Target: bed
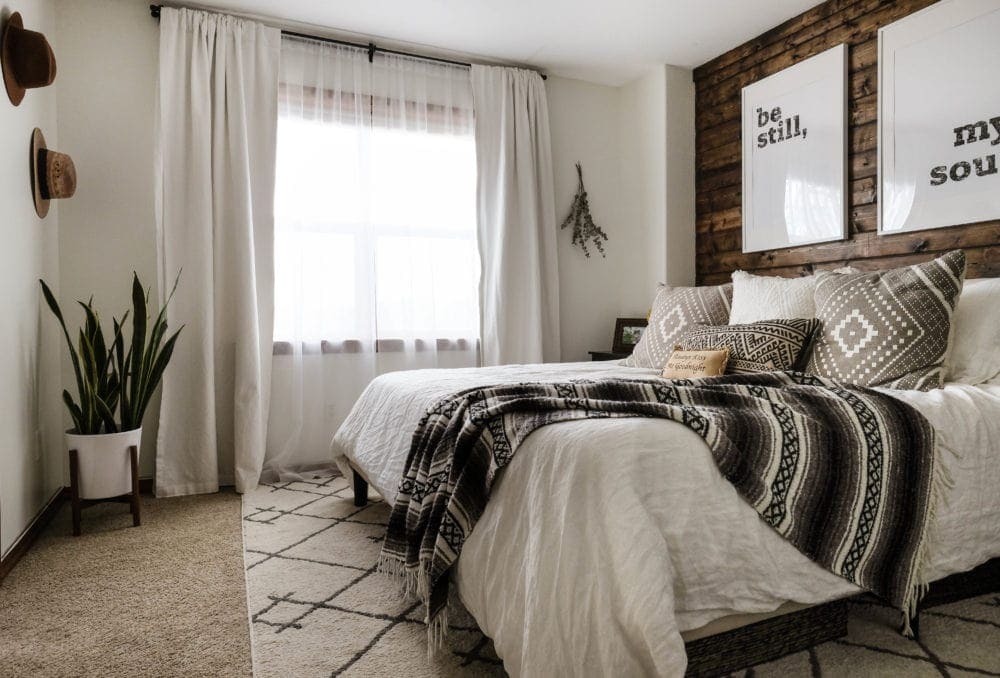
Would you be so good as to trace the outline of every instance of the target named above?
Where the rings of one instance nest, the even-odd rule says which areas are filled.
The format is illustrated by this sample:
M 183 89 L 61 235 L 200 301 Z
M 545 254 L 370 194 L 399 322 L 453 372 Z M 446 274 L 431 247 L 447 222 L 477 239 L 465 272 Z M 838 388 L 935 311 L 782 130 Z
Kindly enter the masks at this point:
M 861 590 L 807 559 L 768 527 L 720 474 L 703 440 L 688 428 L 668 420 L 639 418 L 565 422 L 532 432 L 495 485 L 487 508 L 467 541 L 455 572 L 455 586 L 462 602 L 493 642 L 511 675 L 682 675 L 686 669 L 685 643 L 769 614 L 822 604 L 858 594 Z M 923 413 L 937 431 L 937 453 L 953 484 L 931 523 L 931 558 L 922 576 L 929 582 L 970 570 L 1000 554 L 1000 386 L 949 384 L 939 390 L 891 392 Z M 612 378 L 647 379 L 656 371 L 601 362 L 399 372 L 380 376 L 366 390 L 333 440 L 333 456 L 346 475 L 356 472 L 392 503 L 417 421 L 435 400 L 464 388 L 522 382 Z

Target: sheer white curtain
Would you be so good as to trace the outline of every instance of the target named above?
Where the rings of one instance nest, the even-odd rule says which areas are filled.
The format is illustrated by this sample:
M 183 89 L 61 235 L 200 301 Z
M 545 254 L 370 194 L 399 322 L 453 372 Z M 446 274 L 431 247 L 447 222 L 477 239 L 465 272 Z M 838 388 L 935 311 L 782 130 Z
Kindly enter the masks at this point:
M 183 270 L 176 295 L 166 311 L 170 327 L 185 326 L 163 380 L 156 466 L 156 495 L 175 495 L 217 491 L 220 485 L 234 483 L 241 493 L 257 486 L 265 454 L 271 356 L 274 165 L 280 31 L 251 21 L 214 13 L 165 7 L 161 10 L 160 29 L 156 212 L 160 234 L 161 291 L 167 293 L 175 272 Z
M 280 80 L 275 221 L 275 346 L 267 466 L 280 476 L 329 461 L 328 442 L 366 384 L 378 374 L 398 369 L 473 366 L 478 362 L 478 294 L 479 262 L 476 243 L 476 172 L 471 83 L 468 69 L 392 55 L 377 55 L 371 64 L 365 50 L 284 37 Z
M 552 362 L 560 358 L 558 275 L 552 162 L 547 100 L 540 74 L 522 69 L 473 65 L 471 71 L 475 103 L 478 170 L 478 232 L 483 271 L 480 297 L 482 308 L 482 358 L 485 365 Z

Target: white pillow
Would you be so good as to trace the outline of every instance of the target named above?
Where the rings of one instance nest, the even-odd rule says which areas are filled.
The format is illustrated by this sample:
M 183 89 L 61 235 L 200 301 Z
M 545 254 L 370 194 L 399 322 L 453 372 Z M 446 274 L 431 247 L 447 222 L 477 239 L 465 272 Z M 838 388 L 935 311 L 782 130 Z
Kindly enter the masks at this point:
M 814 293 L 817 282 L 816 276 L 793 278 L 754 275 L 743 271 L 736 271 L 732 274 L 733 288 L 733 296 L 729 319 L 731 325 L 752 323 L 765 320 L 807 318 L 815 317 Z
M 948 364 L 947 381 L 976 385 L 1000 379 L 1000 278 L 986 278 L 966 280 L 955 310 L 953 325 L 954 332 Z

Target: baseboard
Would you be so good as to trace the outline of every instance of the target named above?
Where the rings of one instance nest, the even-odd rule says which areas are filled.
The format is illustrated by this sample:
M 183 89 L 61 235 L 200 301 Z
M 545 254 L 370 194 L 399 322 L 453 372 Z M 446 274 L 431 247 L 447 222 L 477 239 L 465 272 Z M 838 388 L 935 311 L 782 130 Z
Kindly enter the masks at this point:
M 69 501 L 69 487 L 62 487 L 53 494 L 46 504 L 23 531 L 6 556 L 0 559 L 0 582 L 2 582 L 19 561 L 27 552 L 44 529 L 52 520 L 64 502 Z M 140 478 L 140 493 L 149 495 L 153 492 L 154 484 L 154 478 Z
M 0 582 L 2 582 L 31 546 L 57 513 L 63 502 L 69 500 L 68 488 L 63 487 L 56 491 L 41 510 L 23 531 L 6 556 L 0 559 Z

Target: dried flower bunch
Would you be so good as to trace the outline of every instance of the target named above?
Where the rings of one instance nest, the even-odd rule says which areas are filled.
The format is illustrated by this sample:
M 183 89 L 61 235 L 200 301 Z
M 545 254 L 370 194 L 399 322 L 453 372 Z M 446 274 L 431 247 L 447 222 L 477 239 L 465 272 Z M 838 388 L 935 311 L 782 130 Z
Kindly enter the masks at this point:
M 592 242 L 593 246 L 600 252 L 602 257 L 606 256 L 603 243 L 608 240 L 607 234 L 594 222 L 590 212 L 588 196 L 583 182 L 581 165 L 578 161 L 576 168 L 579 180 L 577 192 L 572 203 L 570 212 L 559 228 L 564 229 L 572 224 L 573 232 L 572 243 L 580 246 L 587 257 L 591 257 L 587 242 Z

